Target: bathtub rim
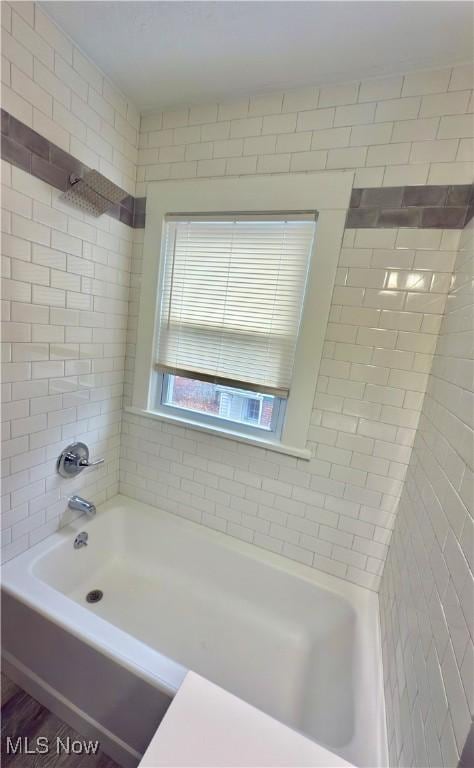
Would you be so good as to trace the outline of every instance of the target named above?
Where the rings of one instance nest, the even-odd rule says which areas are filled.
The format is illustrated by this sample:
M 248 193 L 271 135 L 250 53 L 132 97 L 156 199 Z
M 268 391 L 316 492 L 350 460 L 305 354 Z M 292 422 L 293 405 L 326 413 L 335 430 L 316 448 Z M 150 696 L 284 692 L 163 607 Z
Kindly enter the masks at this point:
M 172 697 L 176 694 L 188 670 L 180 664 L 147 645 L 135 637 L 77 603 L 34 573 L 35 564 L 51 551 L 74 539 L 80 530 L 89 530 L 97 518 L 89 519 L 82 515 L 28 550 L 2 565 L 0 575 L 1 589 L 58 626 L 140 677 L 144 681 L 159 688 L 162 692 Z M 97 507 L 97 513 L 115 508 L 116 497 Z M 156 670 L 157 663 L 166 669 Z
M 81 516 L 31 548 L 3 565 L 1 571 L 1 586 L 7 593 L 142 679 L 173 698 L 187 673 L 187 668 L 77 603 L 34 573 L 34 565 L 51 551 L 73 539 L 79 530 L 90 530 L 96 521 L 103 520 L 103 513 L 112 512 L 119 507 L 129 511 L 146 511 L 171 523 L 177 529 L 187 530 L 228 549 L 307 582 L 338 597 L 348 603 L 355 616 L 357 654 L 355 660 L 355 729 L 350 744 L 363 738 L 359 718 L 361 714 L 360 706 L 370 701 L 370 713 L 364 712 L 363 720 L 370 722 L 375 733 L 374 742 L 377 753 L 377 765 L 387 766 L 387 750 L 381 643 L 377 593 L 370 590 L 217 531 L 190 520 L 119 494 L 97 507 L 97 517 L 90 519 Z M 364 694 L 369 685 L 371 689 L 369 695 Z

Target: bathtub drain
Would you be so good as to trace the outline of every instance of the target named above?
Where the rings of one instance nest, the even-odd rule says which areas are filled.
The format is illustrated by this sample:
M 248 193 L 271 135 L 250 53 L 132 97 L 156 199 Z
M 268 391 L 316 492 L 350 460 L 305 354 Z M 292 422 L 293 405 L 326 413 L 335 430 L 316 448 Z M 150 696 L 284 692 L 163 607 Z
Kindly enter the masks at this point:
M 91 591 L 86 595 L 86 601 L 89 603 L 95 603 L 99 602 L 102 598 L 103 597 L 103 593 L 100 589 L 96 589 Z

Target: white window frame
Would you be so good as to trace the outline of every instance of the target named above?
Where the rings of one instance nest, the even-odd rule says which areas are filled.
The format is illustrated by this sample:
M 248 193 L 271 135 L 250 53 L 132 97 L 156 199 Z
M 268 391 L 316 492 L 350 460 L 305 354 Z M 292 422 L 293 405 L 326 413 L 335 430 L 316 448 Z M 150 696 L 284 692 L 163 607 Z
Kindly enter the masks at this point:
M 244 442 L 248 442 L 280 452 L 309 459 L 311 454 L 306 445 L 314 398 L 345 222 L 353 181 L 353 172 L 315 173 L 149 183 L 147 191 L 146 223 L 143 250 L 143 263 L 132 406 L 126 410 L 161 420 L 170 421 Z M 280 441 L 245 434 L 236 430 L 210 426 L 195 418 L 180 418 L 168 415 L 156 407 L 157 375 L 154 366 L 159 287 L 162 268 L 162 250 L 166 215 L 188 213 L 208 215 L 240 212 L 245 213 L 287 213 L 304 211 L 318 212 L 316 232 L 310 263 L 300 329 L 295 354 L 294 373 L 285 411 L 285 418 Z

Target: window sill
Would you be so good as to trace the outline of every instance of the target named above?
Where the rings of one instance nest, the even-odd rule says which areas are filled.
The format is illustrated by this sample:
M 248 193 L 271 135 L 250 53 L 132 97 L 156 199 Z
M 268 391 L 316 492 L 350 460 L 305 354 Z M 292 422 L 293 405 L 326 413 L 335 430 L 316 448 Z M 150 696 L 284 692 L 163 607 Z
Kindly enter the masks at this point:
M 306 448 L 300 448 L 270 441 L 265 439 L 247 435 L 234 431 L 222 429 L 218 427 L 209 426 L 189 419 L 185 419 L 155 411 L 146 410 L 135 407 L 128 406 L 123 409 L 126 412 L 153 420 L 175 424 L 191 429 L 216 436 L 259 447 L 267 450 L 308 460 L 312 459 L 312 454 L 310 450 Z

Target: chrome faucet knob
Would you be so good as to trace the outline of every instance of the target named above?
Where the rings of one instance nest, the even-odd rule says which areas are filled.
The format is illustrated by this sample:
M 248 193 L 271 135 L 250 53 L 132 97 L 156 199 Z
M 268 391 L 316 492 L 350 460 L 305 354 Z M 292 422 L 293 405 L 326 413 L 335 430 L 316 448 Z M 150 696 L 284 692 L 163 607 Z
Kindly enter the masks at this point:
M 64 449 L 60 455 L 57 462 L 57 471 L 63 478 L 72 477 L 80 473 L 85 467 L 93 467 L 104 463 L 105 459 L 101 458 L 94 461 L 89 461 L 89 448 L 85 443 L 79 442 L 71 444 Z

